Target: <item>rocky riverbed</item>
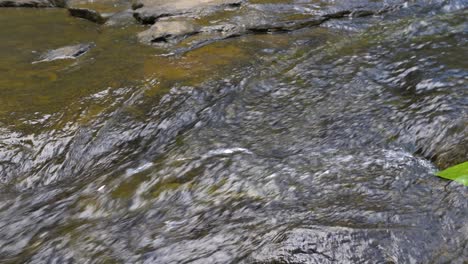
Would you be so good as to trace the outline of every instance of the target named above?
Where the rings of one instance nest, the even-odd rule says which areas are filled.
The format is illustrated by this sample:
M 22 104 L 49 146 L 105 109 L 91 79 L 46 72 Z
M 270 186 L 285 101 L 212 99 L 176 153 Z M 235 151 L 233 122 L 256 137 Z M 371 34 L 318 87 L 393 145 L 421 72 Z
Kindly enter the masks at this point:
M 467 160 L 468 65 L 466 60 L 468 39 L 467 0 L 414 0 L 410 1 L 340 0 L 94 0 L 0 0 L 0 213 L 0 263 L 465 263 L 468 255 L 468 189 L 461 184 L 436 177 L 434 172 Z

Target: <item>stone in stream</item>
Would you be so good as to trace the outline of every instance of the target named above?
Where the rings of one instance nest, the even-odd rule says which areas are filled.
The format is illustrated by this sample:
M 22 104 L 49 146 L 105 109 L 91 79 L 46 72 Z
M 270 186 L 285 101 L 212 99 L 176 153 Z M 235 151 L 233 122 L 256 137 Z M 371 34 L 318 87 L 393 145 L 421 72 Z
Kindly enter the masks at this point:
M 114 14 L 113 14 L 106 19 L 105 25 L 108 26 L 123 26 L 136 23 L 135 19 L 133 18 L 133 14 L 132 10 L 126 10 L 124 11 L 118 12 Z
M 93 43 L 82 43 L 84 44 L 80 44 L 62 47 L 57 49 L 51 50 L 47 52 L 40 56 L 38 61 L 33 62 L 33 64 L 42 62 L 46 62 L 65 59 L 75 59 L 84 54 L 88 52 L 91 48 L 95 46 L 95 44 Z
M 184 20 L 178 20 L 174 21 L 161 21 L 156 23 L 149 29 L 138 34 L 139 41 L 145 44 L 165 44 L 171 42 L 178 42 L 183 39 L 187 37 L 198 33 L 200 29 L 194 24 Z
M 60 7 L 62 8 L 66 6 L 66 1 L 64 0 L 0 0 L 0 7 L 24 7 L 39 8 Z
M 158 0 L 139 0 L 132 6 L 135 10 L 134 16 L 140 23 L 147 24 L 152 24 L 160 18 L 181 15 L 187 15 L 196 16 L 204 14 L 209 14 L 217 11 L 240 6 L 243 1 L 241 0 L 176 0 L 172 1 Z
M 194 40 L 189 42 L 189 47 L 176 48 L 171 54 L 179 54 L 219 41 L 238 36 L 256 34 L 284 33 L 317 26 L 330 20 L 354 17 L 363 17 L 383 14 L 391 11 L 400 5 L 384 5 L 380 3 L 368 9 L 364 9 L 354 4 L 341 4 L 317 13 L 311 13 L 313 6 L 303 3 L 287 4 L 283 3 L 267 4 L 257 4 L 239 0 L 198 0 L 194 1 L 182 0 L 173 1 L 168 3 L 161 0 L 138 0 L 134 6 L 134 16 L 140 23 L 156 25 L 138 35 L 139 41 L 145 44 L 155 44 L 166 47 L 175 46 L 184 39 L 197 35 Z M 167 22 L 166 19 L 174 19 L 175 16 L 179 19 L 192 19 L 192 26 L 185 22 Z M 210 20 L 208 16 L 214 13 L 221 14 L 221 16 L 216 15 L 216 20 Z M 286 10 L 286 14 L 279 14 L 278 10 Z M 242 4 L 242 9 L 231 9 L 237 7 Z M 227 10 L 231 11 L 223 14 Z
M 85 8 L 69 8 L 68 10 L 71 16 L 72 16 L 85 19 L 99 24 L 104 24 L 107 20 L 107 18 L 105 18 L 98 12 L 97 11 Z

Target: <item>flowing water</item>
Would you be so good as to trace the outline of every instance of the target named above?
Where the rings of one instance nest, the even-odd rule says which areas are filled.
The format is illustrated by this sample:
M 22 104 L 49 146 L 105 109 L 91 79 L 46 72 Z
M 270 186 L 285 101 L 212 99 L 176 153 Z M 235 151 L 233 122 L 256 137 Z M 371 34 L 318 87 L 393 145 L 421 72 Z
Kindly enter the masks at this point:
M 468 86 L 468 3 L 464 1 L 425 1 L 406 1 L 399 9 L 385 15 L 331 20 L 320 25 L 290 32 L 246 35 L 215 42 L 176 56 L 167 56 L 167 50 L 137 43 L 136 34 L 145 28 L 135 22 L 119 26 L 102 26 L 69 16 L 63 9 L 0 9 L 0 201 L 0 263 L 465 263 L 468 256 L 468 189 L 461 184 L 434 177 L 435 171 L 467 160 Z M 258 10 L 293 19 L 304 16 L 299 10 L 307 3 L 310 13 L 351 5 L 377 6 L 381 1 L 267 1 L 249 1 Z M 79 43 L 94 43 L 95 47 L 75 60 L 32 63 L 48 50 Z M 217 15 L 219 20 L 238 15 L 234 10 Z

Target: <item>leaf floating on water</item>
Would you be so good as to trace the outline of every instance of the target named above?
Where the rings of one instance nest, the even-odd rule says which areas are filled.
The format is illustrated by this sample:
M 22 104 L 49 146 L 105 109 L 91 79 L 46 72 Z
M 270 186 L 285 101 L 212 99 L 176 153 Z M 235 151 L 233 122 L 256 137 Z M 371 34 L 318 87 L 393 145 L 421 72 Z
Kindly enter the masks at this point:
M 459 164 L 448 168 L 444 170 L 437 173 L 436 175 L 443 178 L 453 180 L 461 183 L 465 185 L 466 186 L 468 186 L 468 162 L 464 162 L 464 163 Z

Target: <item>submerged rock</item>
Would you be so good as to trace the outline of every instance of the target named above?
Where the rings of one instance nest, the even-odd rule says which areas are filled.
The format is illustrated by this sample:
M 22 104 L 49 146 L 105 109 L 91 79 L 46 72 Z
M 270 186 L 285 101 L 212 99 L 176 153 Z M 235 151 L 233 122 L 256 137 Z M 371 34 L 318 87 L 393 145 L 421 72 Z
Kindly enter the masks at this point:
M 40 56 L 39 60 L 32 63 L 34 63 L 45 62 L 57 60 L 68 59 L 75 59 L 84 54 L 88 52 L 91 48 L 95 46 L 95 44 L 93 43 L 83 43 L 85 44 L 80 44 L 68 46 L 52 50 L 49 51 Z
M 138 34 L 138 38 L 140 42 L 147 44 L 163 44 L 171 42 L 177 42 L 184 38 L 188 36 L 193 35 L 198 33 L 200 29 L 195 25 L 188 21 L 162 21 L 155 24 L 149 29 Z
M 160 18 L 165 17 L 181 15 L 185 14 L 188 15 L 194 15 L 209 14 L 216 11 L 228 8 L 239 7 L 243 1 L 241 0 L 177 0 L 173 1 L 155 0 L 138 0 L 133 6 L 135 10 L 134 16 L 140 23 L 147 24 L 152 24 Z
M 68 10 L 71 16 L 72 16 L 85 19 L 99 24 L 104 24 L 107 20 L 107 18 L 105 18 L 98 12 L 97 11 L 85 8 L 69 8 Z
M 66 1 L 64 0 L 0 0 L 0 7 L 27 7 L 38 8 L 57 7 L 65 7 L 66 5 Z

